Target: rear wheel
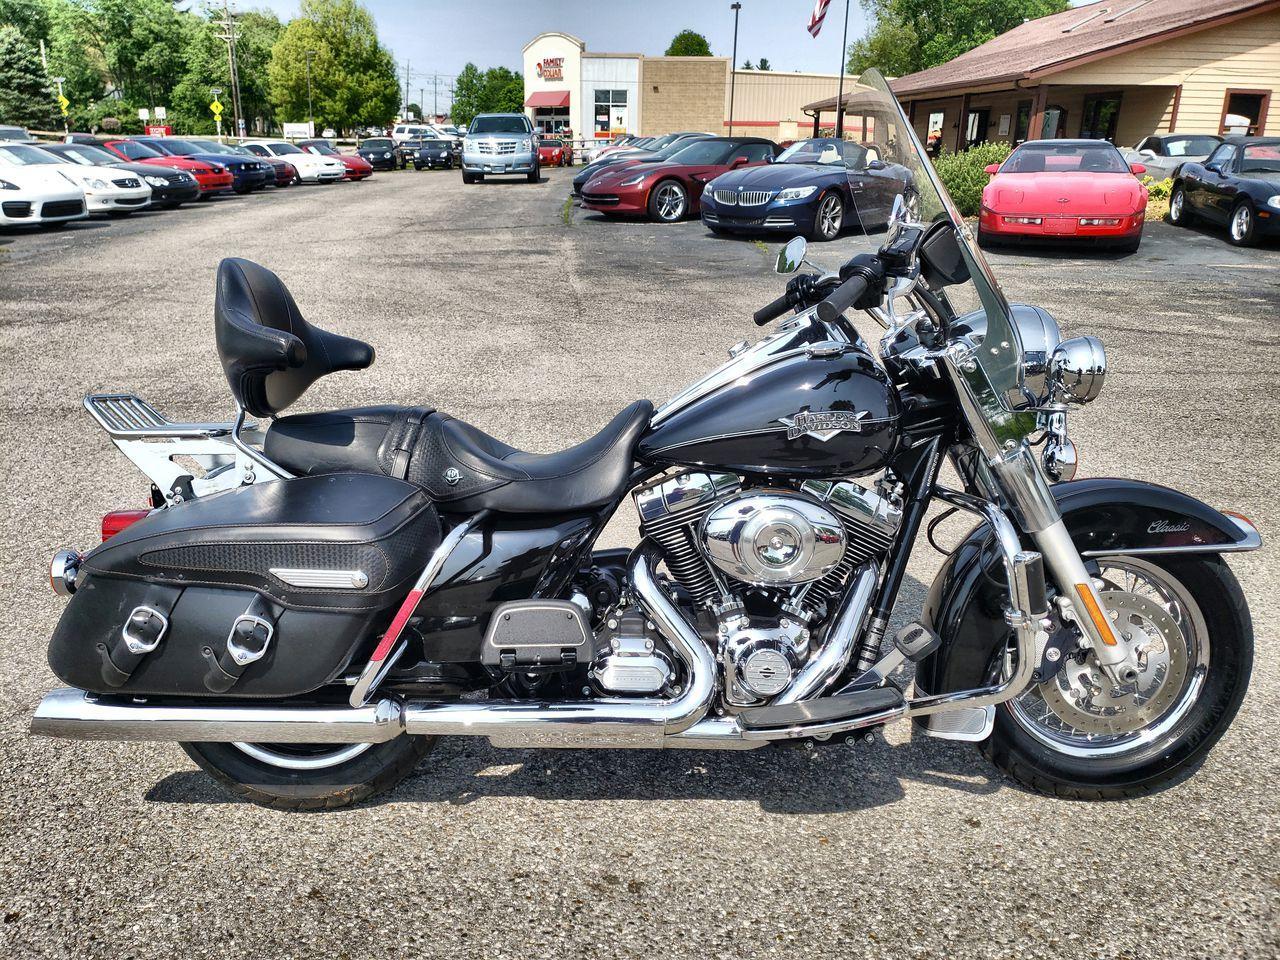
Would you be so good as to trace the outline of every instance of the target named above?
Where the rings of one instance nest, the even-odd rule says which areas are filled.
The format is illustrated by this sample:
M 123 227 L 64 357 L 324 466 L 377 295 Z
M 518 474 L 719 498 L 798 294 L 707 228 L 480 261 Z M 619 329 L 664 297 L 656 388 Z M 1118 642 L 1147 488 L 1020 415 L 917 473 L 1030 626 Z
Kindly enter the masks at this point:
M 1238 246 L 1252 246 L 1256 241 L 1256 214 L 1251 205 L 1248 201 L 1241 201 L 1233 210 L 1229 224 L 1229 239 L 1232 244 Z
M 979 226 L 976 233 L 978 245 L 982 248 L 988 250 L 998 246 L 998 242 L 992 234 Z
M 321 744 L 182 743 L 183 749 L 199 766 L 235 794 L 263 806 L 293 810 L 331 809 L 355 804 L 391 789 L 412 772 L 419 761 L 434 747 L 437 738 L 403 734 L 383 743 Z
M 536 165 L 527 175 L 527 181 L 530 183 L 538 183 L 540 180 L 540 166 Z
M 1246 603 L 1237 581 L 1221 557 L 1183 558 L 1168 556 L 1106 558 L 1098 562 L 1103 600 L 1121 638 L 1138 655 L 1139 678 L 1131 684 L 1114 685 L 1098 667 L 1092 652 L 1064 656 L 1057 674 L 997 708 L 993 733 L 982 745 L 983 753 L 1009 775 L 1038 792 L 1077 799 L 1109 799 L 1140 796 L 1165 787 L 1196 768 L 1233 720 L 1247 688 L 1253 657 L 1253 632 Z

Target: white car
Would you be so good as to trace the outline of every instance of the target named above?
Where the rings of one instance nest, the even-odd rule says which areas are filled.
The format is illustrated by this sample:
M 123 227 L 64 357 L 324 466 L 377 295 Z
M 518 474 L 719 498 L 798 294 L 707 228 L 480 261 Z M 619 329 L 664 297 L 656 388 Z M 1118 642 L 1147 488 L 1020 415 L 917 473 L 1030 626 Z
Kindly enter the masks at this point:
M 0 142 L 0 226 L 43 225 L 61 224 L 73 220 L 83 219 L 88 216 L 83 189 L 60 172 L 58 164 L 24 164 L 2 148 L 11 145 Z
M 397 145 L 411 140 L 436 137 L 435 132 L 429 124 L 419 123 L 402 123 L 395 125 L 391 135 Z
M 104 213 L 121 216 L 130 214 L 149 205 L 151 198 L 151 187 L 135 174 L 66 162 L 37 147 L 24 144 L 0 143 L 0 162 L 19 168 L 47 167 L 79 187 L 89 214 Z
M 279 158 L 285 160 L 295 168 L 299 181 L 315 183 L 333 182 L 342 179 L 345 175 L 345 167 L 340 160 L 327 156 L 312 154 L 287 141 L 279 140 L 249 140 L 241 145 L 258 156 Z

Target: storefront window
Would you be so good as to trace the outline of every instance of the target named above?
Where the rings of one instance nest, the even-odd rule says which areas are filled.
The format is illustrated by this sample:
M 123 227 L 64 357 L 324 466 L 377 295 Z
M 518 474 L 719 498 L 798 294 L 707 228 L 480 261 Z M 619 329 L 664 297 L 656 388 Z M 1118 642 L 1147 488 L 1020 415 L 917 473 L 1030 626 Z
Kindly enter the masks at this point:
M 926 148 L 932 154 L 936 154 L 942 142 L 945 117 L 945 111 L 934 111 L 929 114 L 926 134 Z
M 534 120 L 535 128 L 541 133 L 549 134 L 558 132 L 570 126 L 569 107 L 537 107 L 534 111 Z
M 1116 93 L 1091 94 L 1085 98 L 1082 115 L 1080 137 L 1086 139 L 1103 139 L 1114 142 L 1118 121 L 1118 116 L 1121 104 L 1121 95 Z
M 626 89 L 596 89 L 594 95 L 594 132 L 597 137 L 606 137 L 628 130 L 628 94 Z

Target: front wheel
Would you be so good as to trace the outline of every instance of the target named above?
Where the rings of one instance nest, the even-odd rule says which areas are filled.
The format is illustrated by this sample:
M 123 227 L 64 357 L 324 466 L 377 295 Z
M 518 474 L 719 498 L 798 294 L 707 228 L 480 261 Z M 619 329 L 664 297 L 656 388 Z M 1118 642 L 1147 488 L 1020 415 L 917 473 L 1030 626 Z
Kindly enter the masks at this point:
M 1065 655 L 1057 674 L 998 707 L 992 735 L 980 746 L 984 754 L 1010 776 L 1038 792 L 1076 799 L 1111 799 L 1141 796 L 1163 788 L 1195 769 L 1231 723 L 1246 691 L 1253 661 L 1253 631 L 1244 595 L 1225 561 L 1218 556 L 1179 558 L 1174 555 L 1102 558 L 1096 575 L 1102 582 L 1102 598 L 1121 640 L 1136 654 L 1140 673 L 1136 682 L 1115 686 L 1099 668 L 1091 652 Z
M 688 207 L 688 195 L 683 185 L 676 180 L 666 180 L 658 184 L 651 192 L 648 202 L 648 211 L 651 218 L 657 222 L 668 223 L 678 222 L 686 215 Z
M 540 166 L 535 166 L 527 175 L 527 182 L 532 183 L 538 183 L 540 180 Z
M 203 742 L 180 744 L 193 760 L 231 792 L 257 804 L 278 809 L 297 810 L 333 809 L 354 804 L 390 790 L 411 773 L 420 760 L 430 752 L 438 738 L 403 734 L 383 743 L 331 744 L 264 744 Z
M 824 195 L 819 201 L 815 211 L 813 224 L 810 231 L 810 238 L 817 241 L 831 241 L 837 237 L 843 225 L 844 204 L 839 194 L 833 191 Z

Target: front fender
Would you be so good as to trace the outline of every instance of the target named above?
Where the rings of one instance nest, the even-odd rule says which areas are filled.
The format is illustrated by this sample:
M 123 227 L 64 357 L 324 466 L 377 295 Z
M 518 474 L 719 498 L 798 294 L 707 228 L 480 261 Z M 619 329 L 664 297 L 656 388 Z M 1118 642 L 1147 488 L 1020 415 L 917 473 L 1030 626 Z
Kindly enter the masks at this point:
M 1051 488 L 1071 538 L 1085 559 L 1120 554 L 1126 555 L 1235 552 L 1256 549 L 1262 544 L 1258 531 L 1245 518 L 1221 512 L 1186 494 L 1155 484 L 1126 479 L 1098 478 L 1056 484 Z M 977 526 L 949 556 L 932 583 L 922 619 L 942 640 L 937 650 L 919 664 L 916 675 L 917 690 L 931 694 L 982 686 L 993 650 L 1009 633 L 1002 613 L 1007 597 L 1000 557 L 986 524 Z

